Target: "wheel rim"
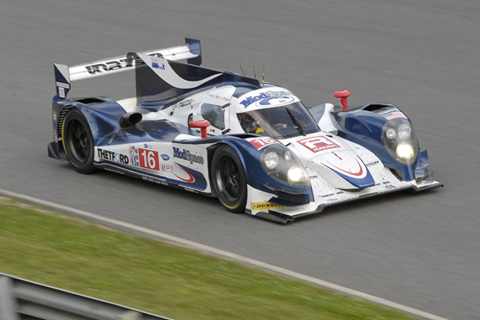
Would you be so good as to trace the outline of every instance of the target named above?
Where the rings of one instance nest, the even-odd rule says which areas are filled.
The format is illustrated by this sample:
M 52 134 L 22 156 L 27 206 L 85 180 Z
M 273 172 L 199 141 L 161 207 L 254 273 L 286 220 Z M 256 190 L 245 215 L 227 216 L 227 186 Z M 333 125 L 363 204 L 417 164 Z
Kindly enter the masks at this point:
M 85 163 L 88 159 L 90 154 L 90 147 L 91 147 L 87 132 L 85 128 L 79 121 L 75 120 L 70 123 L 68 130 L 68 135 L 69 141 L 70 151 L 75 160 L 81 163 Z
M 237 165 L 233 159 L 229 157 L 225 157 L 221 159 L 221 165 L 217 171 L 217 182 L 219 189 L 228 199 L 230 201 L 234 202 L 240 198 L 242 194 L 242 184 L 241 177 L 239 169 Z

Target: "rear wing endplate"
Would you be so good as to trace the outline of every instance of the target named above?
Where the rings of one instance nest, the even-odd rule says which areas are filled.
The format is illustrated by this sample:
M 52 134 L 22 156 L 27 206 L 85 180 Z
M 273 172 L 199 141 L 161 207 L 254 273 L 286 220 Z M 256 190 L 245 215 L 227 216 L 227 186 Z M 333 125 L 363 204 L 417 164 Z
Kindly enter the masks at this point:
M 135 64 L 135 59 L 129 59 L 127 55 L 110 58 L 71 67 L 61 64 L 54 64 L 55 82 L 58 99 L 65 99 L 71 87 L 71 82 L 78 80 L 91 78 L 125 71 L 130 69 L 134 70 Z M 199 66 L 202 62 L 201 57 L 201 52 L 200 41 L 195 39 L 185 38 L 185 45 L 163 49 L 159 49 L 148 51 L 142 53 L 147 55 L 162 58 L 173 61 L 183 60 L 187 60 L 187 63 Z

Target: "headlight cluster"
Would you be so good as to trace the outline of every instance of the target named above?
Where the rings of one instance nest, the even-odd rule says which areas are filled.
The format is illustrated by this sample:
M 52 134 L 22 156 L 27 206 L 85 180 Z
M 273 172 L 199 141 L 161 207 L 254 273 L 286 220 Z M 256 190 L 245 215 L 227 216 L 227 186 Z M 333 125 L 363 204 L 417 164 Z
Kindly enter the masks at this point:
M 263 168 L 267 174 L 276 180 L 284 184 L 299 187 L 310 187 L 310 181 L 307 173 L 303 166 L 293 153 L 284 147 L 277 145 L 273 145 L 266 147 L 261 156 L 261 163 Z
M 391 156 L 399 162 L 405 165 L 412 165 L 416 160 L 419 148 L 416 136 L 410 122 L 406 119 L 396 119 L 386 123 L 382 130 L 382 142 L 386 147 Z

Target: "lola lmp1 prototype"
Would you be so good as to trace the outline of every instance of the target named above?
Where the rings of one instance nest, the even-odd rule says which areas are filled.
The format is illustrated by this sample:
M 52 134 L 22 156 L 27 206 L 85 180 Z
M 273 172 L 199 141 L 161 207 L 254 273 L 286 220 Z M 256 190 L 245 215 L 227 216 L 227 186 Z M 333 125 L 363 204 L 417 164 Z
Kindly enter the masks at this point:
M 298 217 L 318 213 L 328 206 L 405 189 L 417 191 L 442 186 L 441 182 L 434 181 L 427 153 L 419 150 L 419 145 L 411 123 L 407 116 L 392 104 L 376 103 L 350 109 L 346 100 L 350 94 L 346 89 L 335 92 L 335 97 L 340 98 L 341 107 L 328 103 L 307 109 L 293 93 L 284 88 L 231 72 L 213 70 L 201 67 L 200 41 L 186 38 L 186 45 L 140 53 L 135 53 L 72 67 L 54 63 L 57 94 L 53 99 L 53 140 L 48 147 L 49 156 L 57 159 L 68 160 L 79 173 L 91 173 L 100 168 L 163 185 L 176 187 L 218 198 L 228 211 L 238 213 L 243 212 L 282 223 L 292 221 Z M 102 97 L 66 98 L 73 81 L 135 69 L 137 97 L 117 101 Z

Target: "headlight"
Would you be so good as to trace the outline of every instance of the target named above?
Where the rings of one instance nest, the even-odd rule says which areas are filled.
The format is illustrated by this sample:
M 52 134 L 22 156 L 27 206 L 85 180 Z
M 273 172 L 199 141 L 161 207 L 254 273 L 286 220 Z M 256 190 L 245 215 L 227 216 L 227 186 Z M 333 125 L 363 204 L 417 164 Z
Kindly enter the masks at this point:
M 405 165 L 412 165 L 416 160 L 419 148 L 416 136 L 410 122 L 406 119 L 397 119 L 386 122 L 382 130 L 382 141 L 390 155 L 397 161 Z
M 290 151 L 286 151 L 284 155 L 284 157 L 287 162 L 291 161 L 292 157 L 292 153 Z
M 413 147 L 408 143 L 403 142 L 399 144 L 398 143 L 396 150 L 397 159 L 401 160 L 401 161 L 406 163 L 404 164 L 412 164 L 414 161 L 416 155 Z
M 263 162 L 264 160 L 264 164 L 267 169 L 272 170 L 276 168 L 278 166 L 279 162 L 279 157 L 277 153 L 275 152 L 268 152 L 265 156 Z
M 398 128 L 398 138 L 403 141 L 409 139 L 410 135 L 411 137 L 412 131 L 411 127 L 409 124 L 403 123 L 405 124 L 401 124 Z
M 386 137 L 389 139 L 395 139 L 397 135 L 396 131 L 394 130 L 396 129 L 390 128 L 386 131 Z
M 275 144 L 269 146 L 264 149 L 260 157 L 261 164 L 266 173 L 275 180 L 285 185 L 288 185 L 296 187 L 310 187 L 310 180 L 306 171 L 301 163 L 295 155 L 285 147 L 279 144 Z
M 297 165 L 292 165 L 288 170 L 287 176 L 288 180 L 288 182 L 292 185 L 297 184 L 303 180 L 308 179 L 307 173 L 306 173 L 305 169 L 302 168 Z

